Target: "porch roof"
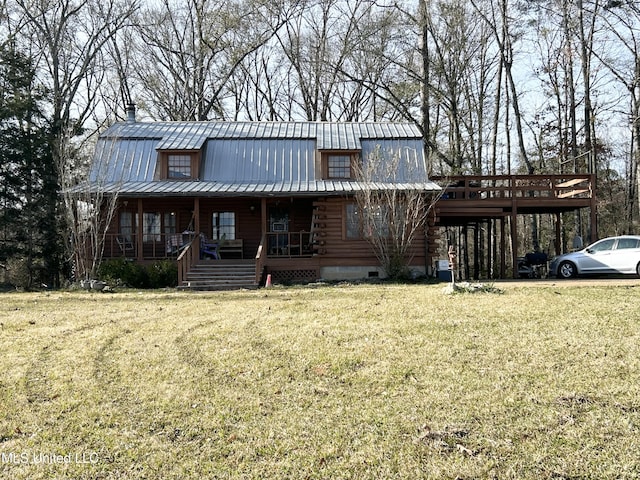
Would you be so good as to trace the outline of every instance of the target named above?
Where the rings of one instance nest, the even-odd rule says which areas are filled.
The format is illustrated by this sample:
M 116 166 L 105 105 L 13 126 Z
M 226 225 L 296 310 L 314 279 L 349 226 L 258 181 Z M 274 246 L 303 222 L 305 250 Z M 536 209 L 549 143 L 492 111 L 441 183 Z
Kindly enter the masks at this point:
M 284 195 L 293 195 L 297 196 L 338 195 L 352 194 L 365 189 L 378 190 L 386 190 L 391 189 L 405 191 L 411 190 L 436 191 L 442 189 L 435 183 L 430 181 L 420 182 L 387 183 L 377 182 L 367 184 L 353 181 L 342 181 L 322 180 L 317 181 L 290 183 L 285 182 L 277 183 L 231 183 L 208 181 L 180 181 L 105 183 L 101 187 L 101 191 L 106 194 L 118 194 L 122 196 L 148 197 L 163 196 L 191 196 L 206 197 L 235 196 L 254 196 L 258 197 Z M 79 186 L 74 189 L 81 192 L 83 187 Z

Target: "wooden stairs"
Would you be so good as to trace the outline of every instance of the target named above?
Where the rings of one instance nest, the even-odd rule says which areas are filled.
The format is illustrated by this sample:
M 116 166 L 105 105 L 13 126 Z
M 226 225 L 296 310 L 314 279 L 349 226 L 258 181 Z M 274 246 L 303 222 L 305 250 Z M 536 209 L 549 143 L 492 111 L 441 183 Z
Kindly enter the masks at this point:
M 255 264 L 253 260 L 203 260 L 191 268 L 188 272 L 185 279 L 177 289 L 186 290 L 211 291 L 220 290 L 243 289 L 254 289 L 258 287 L 255 281 Z

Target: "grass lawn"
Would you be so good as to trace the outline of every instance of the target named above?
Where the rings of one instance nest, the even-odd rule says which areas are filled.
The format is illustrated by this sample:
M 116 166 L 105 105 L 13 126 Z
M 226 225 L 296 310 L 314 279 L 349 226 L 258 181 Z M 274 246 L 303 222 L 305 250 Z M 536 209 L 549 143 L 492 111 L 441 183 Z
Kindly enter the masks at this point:
M 625 479 L 640 478 L 640 287 L 505 287 L 504 293 L 442 295 L 442 285 L 346 285 L 198 294 L 168 291 L 107 293 L 65 292 L 0 294 L 0 479 L 151 479 L 210 478 L 251 479 L 281 478 L 302 479 Z

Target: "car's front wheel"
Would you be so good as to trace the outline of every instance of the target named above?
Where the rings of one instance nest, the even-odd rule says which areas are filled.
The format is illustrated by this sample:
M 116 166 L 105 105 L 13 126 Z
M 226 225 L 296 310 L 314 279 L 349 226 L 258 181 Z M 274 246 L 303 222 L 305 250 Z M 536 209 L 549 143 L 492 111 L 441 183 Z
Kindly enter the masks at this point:
M 640 277 L 640 262 L 639 262 L 636 268 L 636 272 L 638 277 Z
M 562 279 L 567 279 L 572 278 L 577 276 L 577 268 L 572 262 L 566 261 L 560 264 L 558 268 L 558 277 Z

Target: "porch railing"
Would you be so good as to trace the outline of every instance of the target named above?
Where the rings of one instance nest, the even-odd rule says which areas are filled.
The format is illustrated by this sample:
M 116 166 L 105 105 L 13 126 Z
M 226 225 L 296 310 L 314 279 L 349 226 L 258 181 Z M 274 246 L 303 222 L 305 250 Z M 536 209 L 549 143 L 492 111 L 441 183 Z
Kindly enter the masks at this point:
M 141 257 L 145 259 L 176 259 L 193 238 L 193 234 L 181 234 L 144 234 L 142 245 L 142 253 Z M 126 258 L 135 259 L 140 257 L 139 252 L 140 247 L 136 234 L 131 235 L 113 234 L 106 234 L 105 241 L 103 258 Z
M 103 256 L 105 258 L 128 258 L 135 259 L 138 255 L 138 250 L 135 239 L 133 238 L 117 234 L 107 234 L 105 237 L 105 242 Z
M 302 231 L 300 232 L 272 232 L 266 233 L 266 242 L 264 246 L 267 250 L 267 255 L 269 258 L 278 257 L 283 257 L 287 258 L 312 256 L 311 232 Z
M 185 247 L 177 258 L 178 276 L 178 285 L 181 285 L 186 278 L 189 271 L 197 262 L 200 256 L 200 236 L 195 236 L 191 242 Z

